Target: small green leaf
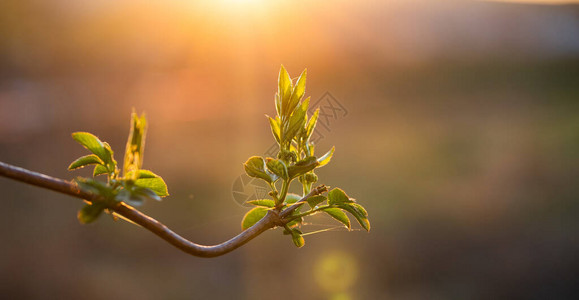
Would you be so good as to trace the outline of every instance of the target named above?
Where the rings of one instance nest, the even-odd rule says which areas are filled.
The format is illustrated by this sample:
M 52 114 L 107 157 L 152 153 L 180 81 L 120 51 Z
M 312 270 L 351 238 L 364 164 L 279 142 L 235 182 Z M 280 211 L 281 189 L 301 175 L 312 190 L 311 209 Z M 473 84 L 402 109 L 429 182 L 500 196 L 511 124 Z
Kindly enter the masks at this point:
M 292 140 L 305 126 L 307 116 L 306 115 L 309 104 L 309 97 L 301 103 L 295 110 L 290 117 L 287 127 L 282 133 L 282 141 L 288 142 Z
M 241 226 L 242 226 L 242 230 L 245 230 L 251 227 L 263 218 L 267 213 L 268 209 L 263 207 L 256 207 L 247 212 L 243 218 Z
M 161 177 L 147 177 L 143 178 L 139 178 L 133 183 L 137 186 L 150 189 L 156 194 L 161 197 L 164 197 L 169 195 L 166 183 L 164 181 Z
M 144 114 L 140 117 L 133 111 L 131 119 L 131 126 L 126 146 L 124 161 L 124 166 L 123 171 L 125 175 L 131 171 L 139 170 L 142 165 L 146 134 L 147 127 L 147 123 Z
M 86 203 L 78 213 L 77 216 L 78 219 L 81 224 L 88 224 L 94 222 L 101 214 L 105 208 L 106 208 L 104 204 L 100 203 Z
M 305 243 L 305 241 L 303 237 L 302 238 L 302 233 L 299 229 L 295 228 L 292 228 L 291 230 L 292 240 L 295 246 L 299 248 L 303 247 Z
M 289 74 L 282 64 L 280 70 L 278 80 L 278 94 L 281 99 L 281 112 L 280 116 L 284 117 L 290 115 L 292 111 L 288 111 L 289 103 L 291 95 L 292 83 Z
M 268 157 L 266 165 L 267 169 L 273 173 L 274 174 L 284 179 L 288 179 L 288 171 L 286 165 L 281 160 L 277 159 L 269 159 Z
M 281 135 L 280 126 L 280 122 L 279 117 L 276 117 L 276 119 L 270 118 L 272 117 L 267 116 L 268 120 L 269 120 L 272 133 L 274 136 L 274 137 L 278 144 L 280 143 Z
M 288 207 L 296 203 L 302 199 L 303 197 L 299 195 L 291 193 L 288 193 L 286 196 L 284 203 L 284 205 Z M 290 216 L 294 216 L 299 214 L 303 205 L 301 205 L 295 209 Z
M 160 178 L 160 176 L 156 174 L 151 171 L 147 170 L 137 170 L 139 171 L 135 173 L 137 174 L 136 176 L 134 171 L 132 171 L 128 172 L 125 177 L 132 178 L 142 179 L 149 178 Z
M 148 188 L 136 187 L 135 189 L 134 187 L 133 193 L 143 196 L 149 199 L 151 199 L 157 201 L 162 201 L 162 199 L 157 193 L 152 190 Z
M 124 186 L 126 188 L 122 190 L 116 195 L 115 200 L 124 202 L 132 206 L 139 206 L 143 204 L 146 199 L 150 199 L 158 201 L 162 200 L 160 196 L 158 195 L 152 190 L 148 188 L 141 187 L 131 184 L 130 181 L 124 181 Z
M 132 206 L 140 206 L 144 203 L 145 199 L 145 197 L 143 196 L 133 192 L 126 189 L 123 189 L 116 195 L 115 200 L 117 201 L 124 202 Z
M 298 176 L 302 175 L 312 170 L 317 166 L 318 166 L 318 162 L 316 158 L 312 156 L 310 156 L 298 162 L 294 165 L 288 167 L 288 174 L 290 178 L 294 178 Z
M 67 169 L 72 170 L 84 167 L 88 165 L 95 164 L 104 164 L 102 160 L 97 156 L 93 154 L 85 156 L 79 158 L 72 163 L 70 165 Z
M 297 217 L 299 218 L 296 218 L 286 224 L 287 227 L 292 228 L 297 226 L 303 222 L 303 218 L 301 217 Z
M 350 203 L 349 205 L 356 209 L 364 216 L 368 216 L 368 214 L 365 208 L 360 205 L 361 204 L 355 203 Z
M 306 155 L 309 156 L 314 156 L 315 150 L 315 145 L 312 143 L 308 143 L 304 146 L 306 146 Z
M 355 207 L 351 206 L 351 203 L 344 203 L 340 205 L 340 208 L 347 211 L 355 217 L 358 222 L 366 231 L 370 231 L 370 223 L 367 217 L 365 216 L 359 211 Z
M 319 108 L 317 108 L 313 115 L 309 120 L 307 123 L 306 128 L 306 140 L 310 140 L 309 139 L 314 131 L 319 115 Z
M 307 199 L 307 201 L 309 205 L 312 209 L 316 206 L 321 203 L 327 199 L 325 196 L 321 195 L 316 195 L 318 196 L 314 196 Z
M 358 221 L 365 230 L 369 232 L 369 231 L 371 227 L 369 220 L 366 218 L 361 218 L 359 219 L 358 220 Z
M 73 139 L 80 143 L 84 147 L 96 155 L 105 163 L 110 163 L 112 159 L 111 155 L 105 148 L 104 144 L 97 137 L 90 133 L 86 132 L 76 132 L 72 134 Z
M 275 95 L 275 100 L 276 110 L 278 117 L 281 116 L 282 116 L 282 104 L 281 97 L 278 92 L 278 94 Z
M 322 167 L 329 163 L 332 157 L 335 150 L 335 147 L 331 147 L 333 148 L 321 157 L 318 160 L 319 165 L 316 167 Z
M 322 210 L 325 212 L 333 218 L 344 224 L 348 229 L 351 229 L 351 226 L 349 218 L 347 216 L 341 209 L 337 208 L 327 208 Z
M 262 179 L 268 182 L 273 182 L 278 178 L 275 175 L 266 171 L 266 167 L 264 159 L 262 157 L 254 156 L 250 158 L 244 165 L 245 170 L 248 176 Z
M 147 178 L 160 178 L 160 176 L 156 174 L 151 171 L 147 170 L 139 170 L 138 177 L 138 178 L 142 179 Z
M 291 204 L 295 203 L 300 200 L 301 200 L 302 197 L 299 195 L 292 193 L 288 193 L 286 196 L 284 203 L 287 204 Z
M 93 172 L 93 177 L 95 177 L 99 175 L 108 174 L 109 172 L 109 171 L 105 166 L 98 164 L 100 165 L 96 165 Z
M 293 87 L 292 94 L 290 100 L 288 111 L 291 112 L 295 109 L 305 93 L 306 79 L 307 73 L 307 69 L 305 69 L 300 76 L 297 81 L 295 86 Z
M 106 198 L 110 198 L 114 195 L 114 191 L 111 187 L 104 183 L 90 178 L 85 178 L 79 177 L 74 180 L 79 186 L 82 189 L 86 191 L 100 195 Z
M 258 206 L 266 207 L 271 208 L 275 207 L 275 203 L 274 200 L 268 199 L 259 199 L 257 200 L 252 200 L 245 202 L 247 203 Z
M 339 188 L 333 188 L 328 194 L 328 204 L 332 205 L 337 204 L 345 203 L 349 203 L 353 202 L 346 194 L 344 191 Z
M 110 161 L 106 163 L 106 165 L 109 170 L 114 170 L 110 172 L 113 172 L 115 169 L 116 171 L 117 164 L 116 160 L 114 158 L 114 153 L 111 147 L 107 142 L 103 142 L 104 147 L 108 157 L 110 157 Z

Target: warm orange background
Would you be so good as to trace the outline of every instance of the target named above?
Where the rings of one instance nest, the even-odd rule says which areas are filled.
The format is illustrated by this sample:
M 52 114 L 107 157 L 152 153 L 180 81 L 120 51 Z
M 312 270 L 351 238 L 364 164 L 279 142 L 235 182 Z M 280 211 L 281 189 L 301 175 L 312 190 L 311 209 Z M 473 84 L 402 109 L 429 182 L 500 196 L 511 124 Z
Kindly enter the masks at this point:
M 150 124 L 144 166 L 165 177 L 172 195 L 161 203 L 148 203 L 141 209 L 197 243 L 218 243 L 238 233 L 246 209 L 232 199 L 232 184 L 243 172 L 242 163 L 250 156 L 263 154 L 273 142 L 264 114 L 273 114 L 277 72 L 283 63 L 294 77 L 308 67 L 307 95 L 316 101 L 328 91 L 349 113 L 334 120 L 318 145 L 319 152 L 337 146 L 332 163 L 319 171 L 321 183 L 341 187 L 369 209 L 372 232 L 335 230 L 306 236 L 306 247 L 297 250 L 280 230 L 267 232 L 236 252 L 220 258 L 204 259 L 187 256 L 140 228 L 106 218 L 85 227 L 77 223 L 78 200 L 0 178 L 0 298 L 12 299 L 457 299 L 574 298 L 577 263 L 579 147 L 579 7 L 467 1 L 165 1 L 11 0 L 0 2 L 0 160 L 68 180 L 91 172 L 67 172 L 68 163 L 86 152 L 70 138 L 71 131 L 91 131 L 111 144 L 121 162 L 132 107 L 146 112 Z M 310 232 L 335 226 L 331 220 L 315 217 L 303 229 Z

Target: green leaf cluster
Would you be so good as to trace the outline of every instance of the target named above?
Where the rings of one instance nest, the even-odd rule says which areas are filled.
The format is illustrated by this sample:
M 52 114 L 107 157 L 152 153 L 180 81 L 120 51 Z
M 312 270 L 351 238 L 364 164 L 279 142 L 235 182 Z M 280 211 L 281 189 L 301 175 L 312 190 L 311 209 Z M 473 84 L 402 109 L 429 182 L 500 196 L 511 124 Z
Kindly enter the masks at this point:
M 244 168 L 248 176 L 266 181 L 271 189 L 270 193 L 271 199 L 261 199 L 247 202 L 257 206 L 249 211 L 242 220 L 242 229 L 247 229 L 264 217 L 268 210 L 276 210 L 280 212 L 310 193 L 312 187 L 318 180 L 315 169 L 325 166 L 330 162 L 335 151 L 334 147 L 320 157 L 315 154 L 315 146 L 310 140 L 315 128 L 319 115 L 319 108 L 312 115 L 308 116 L 310 98 L 303 99 L 305 93 L 307 70 L 304 70 L 294 83 L 285 68 L 281 66 L 278 78 L 278 88 L 275 98 L 275 106 L 277 115 L 273 117 L 267 116 L 271 131 L 279 147 L 276 158 L 254 156 L 249 158 L 244 164 Z M 364 229 L 369 230 L 370 226 L 365 209 L 353 199 L 349 198 L 341 189 L 337 188 L 329 192 L 327 197 L 322 195 L 315 196 L 306 200 L 311 209 L 301 213 L 301 206 L 294 210 L 286 222 L 284 233 L 290 235 L 295 245 L 299 247 L 305 245 L 300 228 L 304 217 L 319 212 L 323 212 L 340 222 L 347 228 L 351 229 L 351 224 L 346 212 L 350 213 Z M 295 178 L 302 184 L 303 196 L 288 193 L 289 187 Z
M 146 199 L 161 200 L 161 198 L 169 195 L 166 184 L 162 178 L 151 171 L 142 169 L 147 123 L 144 115 L 139 116 L 133 111 L 131 118 L 131 125 L 125 153 L 122 176 L 114 157 L 114 153 L 109 144 L 101 141 L 97 136 L 87 132 L 76 132 L 72 134 L 72 138 L 92 153 L 88 155 L 80 157 L 70 164 L 69 171 L 93 165 L 93 177 L 105 174 L 108 181 L 104 182 L 89 178 L 76 178 L 76 183 L 83 189 L 102 196 L 104 201 L 96 203 L 88 201 L 78 214 L 79 221 L 84 224 L 93 222 L 112 205 L 119 202 L 124 202 L 133 206 L 142 205 Z

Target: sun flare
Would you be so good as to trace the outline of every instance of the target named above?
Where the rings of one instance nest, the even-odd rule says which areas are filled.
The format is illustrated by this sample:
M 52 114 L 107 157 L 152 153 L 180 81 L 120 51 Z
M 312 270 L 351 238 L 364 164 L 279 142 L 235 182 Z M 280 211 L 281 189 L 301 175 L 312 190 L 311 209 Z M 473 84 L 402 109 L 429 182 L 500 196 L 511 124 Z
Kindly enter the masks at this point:
M 270 2 L 262 0 L 218 0 L 214 1 L 214 6 L 218 6 L 224 9 L 239 10 L 250 11 L 262 8 L 269 5 Z

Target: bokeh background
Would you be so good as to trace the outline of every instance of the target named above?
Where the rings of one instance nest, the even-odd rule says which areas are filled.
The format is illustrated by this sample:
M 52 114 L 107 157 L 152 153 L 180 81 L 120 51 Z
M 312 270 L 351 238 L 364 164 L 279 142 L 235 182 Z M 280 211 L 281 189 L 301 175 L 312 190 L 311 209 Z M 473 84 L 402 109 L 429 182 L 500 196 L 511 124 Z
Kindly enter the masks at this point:
M 143 166 L 165 177 L 172 195 L 160 203 L 148 203 L 141 209 L 197 243 L 216 244 L 240 232 L 240 221 L 247 209 L 232 199 L 233 182 L 243 173 L 242 163 L 250 156 L 263 154 L 273 142 L 264 114 L 273 114 L 277 72 L 283 63 L 293 77 L 308 67 L 307 95 L 316 101 L 328 93 L 344 108 L 320 134 L 319 152 L 337 146 L 332 163 L 319 171 L 321 183 L 342 187 L 370 211 L 371 233 L 335 229 L 336 222 L 314 216 L 303 231 L 329 230 L 306 236 L 306 246 L 298 250 L 280 230 L 269 231 L 236 252 L 212 260 L 186 256 L 143 229 L 105 217 L 94 224 L 82 226 L 75 220 L 80 200 L 0 178 L 0 297 L 7 299 L 547 299 L 571 299 L 577 296 L 579 201 L 579 7 L 574 4 L 461 1 L 264 1 L 257 0 L 171 1 L 6 0 L 0 2 L 0 160 L 61 178 L 90 175 L 90 171 L 67 172 L 68 163 L 86 152 L 70 138 L 71 131 L 91 131 L 110 143 L 121 161 L 132 108 L 146 112 L 150 124 Z

